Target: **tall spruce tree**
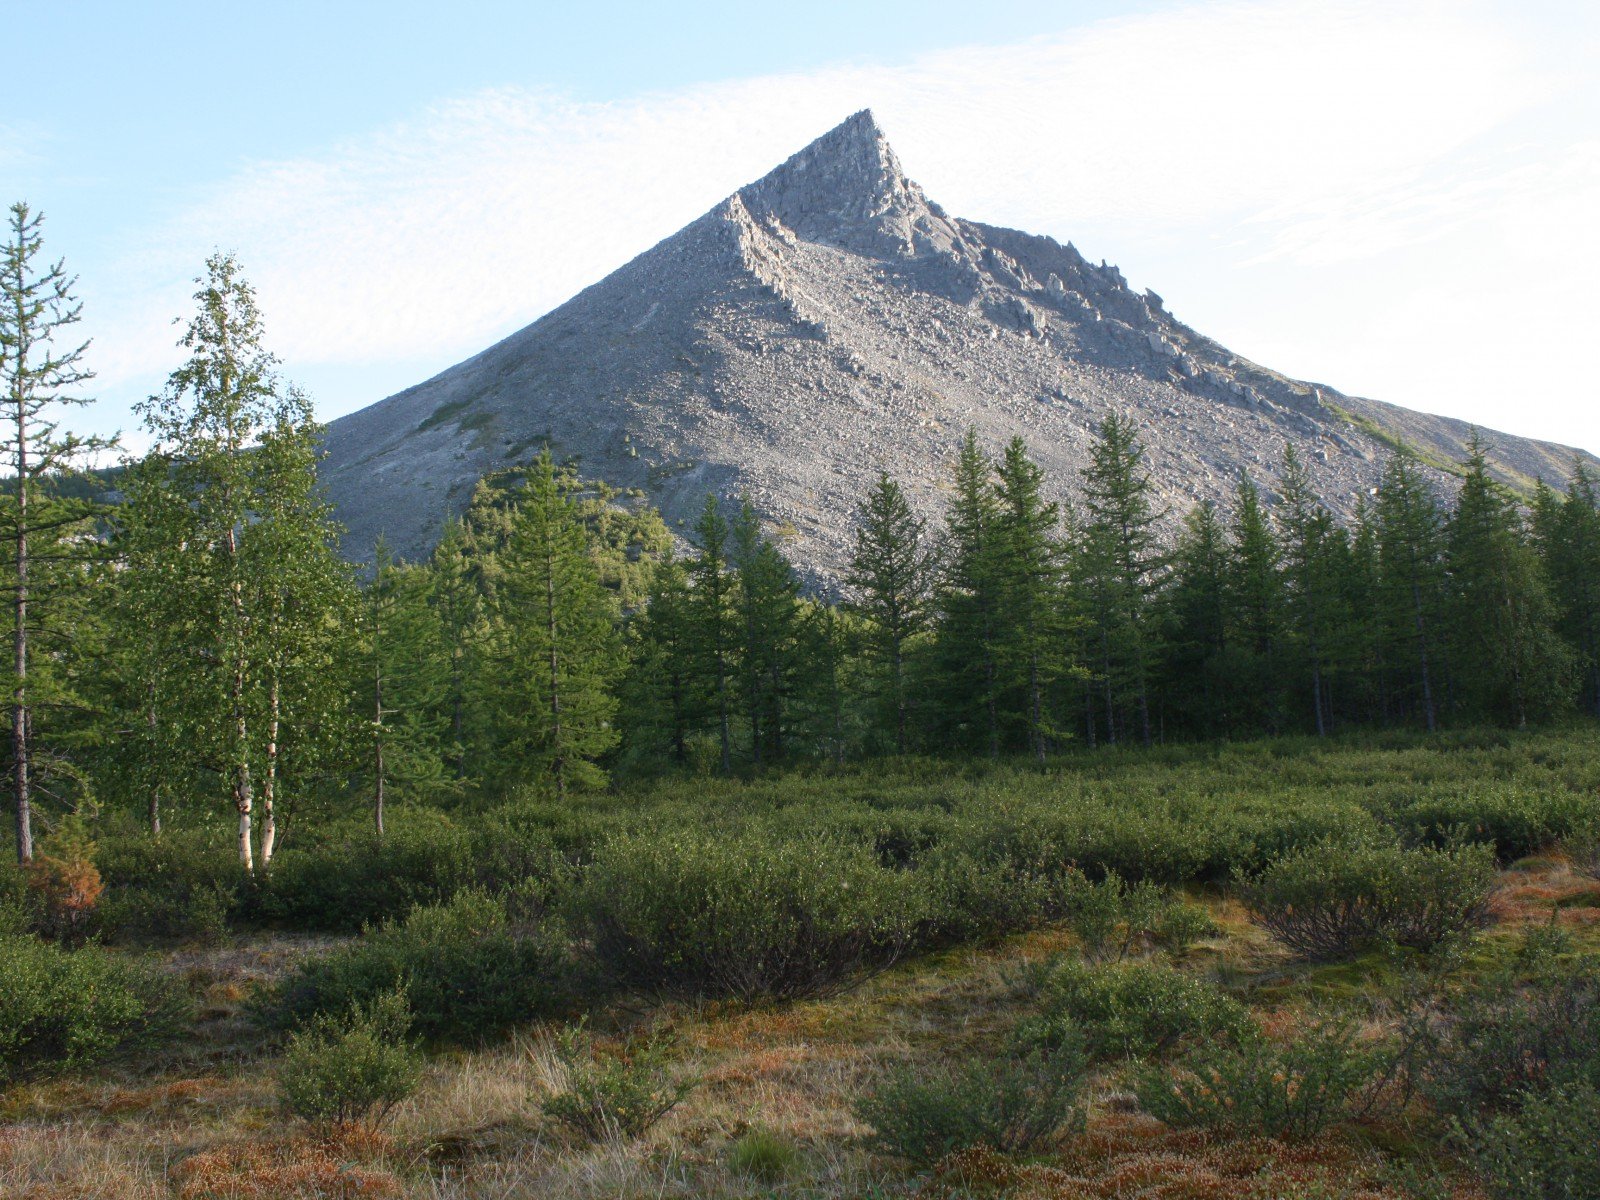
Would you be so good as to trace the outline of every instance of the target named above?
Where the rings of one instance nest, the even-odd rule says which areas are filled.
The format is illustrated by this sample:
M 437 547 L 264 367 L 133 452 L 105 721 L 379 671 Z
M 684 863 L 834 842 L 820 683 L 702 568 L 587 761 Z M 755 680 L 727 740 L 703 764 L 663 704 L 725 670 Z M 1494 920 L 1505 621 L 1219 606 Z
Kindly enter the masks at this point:
M 1084 520 L 1079 558 L 1090 615 L 1099 645 L 1095 663 L 1105 695 L 1107 740 L 1117 741 L 1119 711 L 1124 695 L 1135 705 L 1140 740 L 1147 746 L 1152 742 L 1150 676 L 1155 649 L 1149 601 L 1159 584 L 1163 561 L 1155 530 L 1159 517 L 1151 503 L 1151 482 L 1143 464 L 1143 452 L 1132 424 L 1113 413 L 1102 422 L 1084 478 Z
M 1443 598 L 1443 520 L 1439 504 L 1423 476 L 1414 453 L 1403 446 L 1391 453 L 1380 484 L 1376 509 L 1377 550 L 1383 594 L 1382 617 L 1388 645 L 1384 657 L 1391 670 L 1401 672 L 1411 680 L 1412 706 L 1430 732 L 1438 727 L 1439 639 L 1438 628 Z
M 731 530 L 733 564 L 738 578 L 734 601 L 742 641 L 739 648 L 740 690 L 750 731 L 752 760 L 757 764 L 783 759 L 785 710 L 792 688 L 800 613 L 798 605 L 799 581 L 792 567 L 774 543 L 762 534 L 758 515 L 747 498 L 742 501 Z
M 1525 538 L 1517 503 L 1490 478 L 1484 447 L 1475 433 L 1470 443 L 1464 478 L 1447 530 L 1445 562 L 1449 589 L 1448 625 L 1461 703 L 1469 717 L 1524 727 L 1531 716 L 1544 716 L 1564 706 L 1570 693 L 1570 656 L 1554 632 L 1554 613 L 1540 564 Z
M 592 554 L 591 535 L 566 480 L 559 478 L 547 449 L 528 471 L 525 485 L 517 495 L 502 561 L 496 613 L 504 631 L 504 653 L 491 679 L 498 686 L 503 769 L 546 779 L 560 798 L 571 788 L 597 786 L 606 780 L 596 761 L 617 744 L 615 687 L 625 665 L 615 600 L 603 586 Z
M 934 559 L 927 541 L 925 523 L 914 513 L 899 484 L 882 471 L 858 509 L 855 542 L 847 583 L 855 596 L 850 608 L 862 618 L 865 649 L 881 680 L 881 690 L 892 718 L 896 753 L 904 755 L 909 747 L 910 700 L 907 684 L 907 660 L 914 642 L 930 628 Z
M 1233 628 L 1230 642 L 1233 682 L 1245 714 L 1247 728 L 1275 733 L 1281 732 L 1280 694 L 1282 687 L 1281 642 L 1285 603 L 1283 580 L 1280 569 L 1281 551 L 1254 482 L 1242 473 L 1236 489 L 1236 505 L 1230 532 L 1230 567 L 1227 578 L 1230 618 Z
M 730 531 L 717 497 L 709 493 L 695 530 L 699 544 L 689 568 L 691 584 L 686 611 L 698 693 L 703 696 L 702 723 L 708 722 L 717 730 L 720 770 L 726 775 L 732 768 L 732 735 L 733 685 L 737 664 L 739 636 L 733 598 L 738 585 L 729 560 Z
M 87 343 L 74 343 L 68 335 L 82 314 L 62 261 L 42 261 L 42 217 L 20 201 L 10 207 L 6 241 L 0 251 L 0 459 L 10 475 L 8 494 L 0 508 L 0 529 L 10 552 L 5 563 L 13 646 L 8 690 L 11 731 L 11 768 L 17 856 L 24 864 L 33 858 L 32 806 L 39 762 L 35 738 L 42 728 L 39 712 L 61 707 L 66 697 L 59 667 L 66 659 L 68 614 L 51 610 L 70 605 L 86 576 L 81 564 L 97 544 L 87 527 L 98 506 L 63 494 L 53 484 L 108 443 L 62 430 L 62 410 L 90 402 L 74 390 L 93 377 L 84 361 Z
M 1344 556 L 1345 534 L 1315 496 L 1308 473 L 1292 443 L 1286 446 L 1282 479 L 1283 517 L 1283 563 L 1287 632 L 1309 684 L 1313 728 L 1318 737 L 1326 736 L 1331 726 L 1330 693 L 1333 652 L 1342 615 L 1339 603 L 1340 569 Z
M 1557 628 L 1571 649 L 1582 681 L 1582 707 L 1591 714 L 1600 717 L 1600 497 L 1594 478 L 1580 458 L 1574 464 L 1563 499 L 1542 485 L 1534 511 L 1535 533 L 1556 609 Z
M 1069 671 L 1062 619 L 1065 610 L 1062 600 L 1065 551 L 1059 539 L 1060 506 L 1042 499 L 1042 471 L 1029 459 L 1024 441 L 1014 437 L 1006 447 L 996 473 L 993 531 L 999 603 L 996 609 L 998 690 L 1018 696 L 1021 722 L 1029 751 L 1042 763 L 1060 727 L 1052 715 L 1049 697 L 1056 683 Z
M 1000 672 L 999 611 L 1002 600 L 996 531 L 998 512 L 991 465 L 978 445 L 975 430 L 969 429 L 959 452 L 955 472 L 955 494 L 948 509 L 937 600 L 939 618 L 935 645 L 940 710 L 952 736 L 980 747 L 992 757 L 999 755 L 1001 744 L 999 705 Z
M 1231 728 L 1234 688 L 1225 676 L 1229 626 L 1227 535 L 1213 501 L 1204 499 L 1185 516 L 1183 531 L 1173 554 L 1171 579 L 1161 598 L 1167 621 L 1164 643 L 1164 689 L 1189 730 L 1210 737 L 1220 737 Z

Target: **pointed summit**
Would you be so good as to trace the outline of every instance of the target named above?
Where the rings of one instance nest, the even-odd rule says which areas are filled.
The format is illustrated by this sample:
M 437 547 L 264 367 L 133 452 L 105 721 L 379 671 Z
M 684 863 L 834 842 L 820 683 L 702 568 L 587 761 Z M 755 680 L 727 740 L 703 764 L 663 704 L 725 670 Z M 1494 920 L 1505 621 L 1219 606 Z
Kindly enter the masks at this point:
M 946 247 L 955 233 L 953 226 L 930 207 L 920 188 L 907 177 L 870 109 L 862 109 L 820 137 L 758 181 L 740 190 L 738 195 L 757 222 L 777 221 L 803 238 L 875 255 L 906 257 L 929 245 Z

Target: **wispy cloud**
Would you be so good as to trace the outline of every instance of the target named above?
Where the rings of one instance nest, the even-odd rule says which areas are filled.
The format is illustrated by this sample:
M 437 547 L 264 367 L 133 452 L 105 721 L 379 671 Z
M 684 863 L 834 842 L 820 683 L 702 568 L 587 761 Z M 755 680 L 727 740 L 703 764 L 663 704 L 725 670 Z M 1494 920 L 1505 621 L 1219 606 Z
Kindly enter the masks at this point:
M 1218 295 L 1184 315 L 1211 313 L 1258 345 L 1299 344 L 1271 333 L 1273 297 L 1257 296 L 1260 332 L 1252 334 L 1248 289 L 1269 275 L 1359 260 L 1381 273 L 1383 256 L 1420 239 L 1448 239 L 1491 212 L 1509 221 L 1523 205 L 1548 210 L 1553 196 L 1593 196 L 1593 147 L 1496 149 L 1484 140 L 1544 105 L 1571 82 L 1547 70 L 1534 46 L 1486 9 L 1450 2 L 1210 3 L 1100 24 L 1059 38 L 945 51 L 899 66 L 856 65 L 709 85 L 612 104 L 580 104 L 556 95 L 507 88 L 459 98 L 313 158 L 257 164 L 204 192 L 160 228 L 143 231 L 122 263 L 120 294 L 106 297 L 99 348 L 103 378 L 130 382 L 152 376 L 170 360 L 168 318 L 185 307 L 186 281 L 213 244 L 238 248 L 261 290 L 275 345 L 291 365 L 450 360 L 534 318 L 711 206 L 858 107 L 874 107 L 911 174 L 954 213 L 1075 239 L 1086 253 L 1121 259 L 1151 285 L 1213 275 Z M 1377 287 L 1391 293 L 1426 281 L 1383 278 Z M 334 397 L 341 411 L 377 395 Z M 1385 398 L 1427 404 L 1433 394 Z

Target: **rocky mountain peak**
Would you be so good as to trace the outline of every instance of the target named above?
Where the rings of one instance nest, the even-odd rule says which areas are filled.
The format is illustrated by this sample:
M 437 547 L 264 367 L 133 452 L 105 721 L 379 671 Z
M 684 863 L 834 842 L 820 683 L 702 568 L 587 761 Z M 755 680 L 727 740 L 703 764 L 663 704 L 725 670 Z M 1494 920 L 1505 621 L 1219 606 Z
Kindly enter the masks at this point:
M 956 235 L 953 226 L 927 201 L 920 188 L 907 177 L 871 111 L 864 108 L 799 151 L 760 180 L 739 190 L 738 196 L 754 218 L 765 225 L 774 221 L 805 240 L 885 257 L 911 257 L 925 249 L 947 249 Z

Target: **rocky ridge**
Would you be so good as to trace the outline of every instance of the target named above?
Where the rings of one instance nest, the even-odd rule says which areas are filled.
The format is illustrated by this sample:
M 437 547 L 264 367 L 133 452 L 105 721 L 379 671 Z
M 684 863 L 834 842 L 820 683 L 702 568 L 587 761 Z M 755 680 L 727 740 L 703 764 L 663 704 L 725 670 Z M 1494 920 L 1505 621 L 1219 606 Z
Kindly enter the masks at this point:
M 589 476 L 644 491 L 680 533 L 691 524 L 708 491 L 749 497 L 814 584 L 836 579 L 848 555 L 854 506 L 880 467 L 900 479 L 925 516 L 938 518 L 956 446 L 969 425 L 991 449 L 1021 434 L 1053 485 L 1069 498 L 1100 420 L 1114 410 L 1137 422 L 1160 500 L 1178 512 L 1204 497 L 1227 506 L 1241 469 L 1271 492 L 1287 441 L 1296 443 L 1326 504 L 1343 517 L 1376 485 L 1387 450 L 1401 439 L 1421 452 L 1442 487 L 1470 432 L 1469 426 L 1290 379 L 1241 358 L 1173 318 L 1155 292 L 1134 292 L 1115 266 L 1088 262 L 1072 244 L 948 216 L 907 178 L 870 112 L 860 112 L 689 225 L 523 330 L 438 376 L 331 424 L 323 473 L 353 557 L 366 559 L 380 533 L 405 557 L 421 556 L 485 471 L 530 460 L 546 443 Z M 1494 468 L 1513 485 L 1565 478 L 1574 450 L 1483 430 Z

